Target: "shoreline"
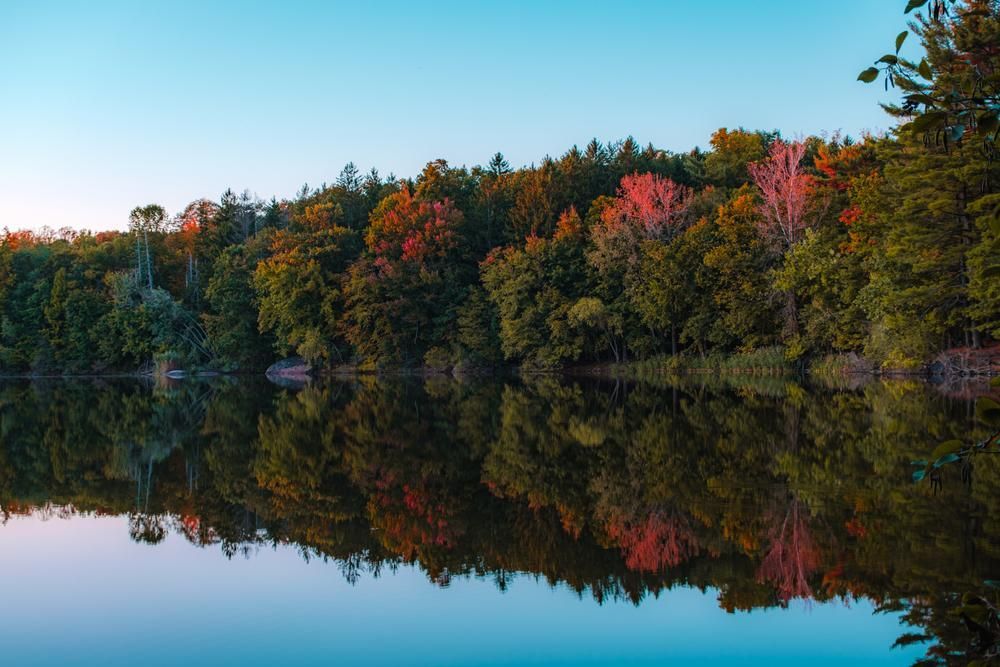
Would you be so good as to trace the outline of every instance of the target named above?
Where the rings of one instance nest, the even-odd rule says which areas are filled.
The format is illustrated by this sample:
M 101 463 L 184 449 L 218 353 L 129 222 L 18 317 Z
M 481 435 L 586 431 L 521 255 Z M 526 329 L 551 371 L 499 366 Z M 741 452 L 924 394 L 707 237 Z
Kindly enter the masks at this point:
M 641 380 L 650 377 L 721 376 L 775 378 L 789 376 L 819 378 L 919 379 L 944 382 L 957 380 L 972 381 L 1000 376 L 1000 367 L 992 366 L 988 370 L 973 372 L 934 372 L 928 364 L 913 369 L 841 368 L 817 372 L 815 364 L 798 368 L 794 365 L 776 366 L 733 366 L 683 364 L 669 365 L 653 365 L 646 362 L 580 364 L 556 368 L 528 368 L 515 366 L 463 369 L 422 366 L 369 369 L 343 366 L 292 374 L 272 373 L 263 370 L 197 371 L 190 372 L 174 370 L 162 373 L 120 371 L 80 373 L 0 373 L 0 380 L 73 380 L 131 379 L 168 380 L 203 379 L 216 377 L 239 378 L 253 377 L 279 381 L 307 381 L 318 378 L 387 377 L 452 377 L 457 378 L 515 376 L 558 376 L 627 379 Z

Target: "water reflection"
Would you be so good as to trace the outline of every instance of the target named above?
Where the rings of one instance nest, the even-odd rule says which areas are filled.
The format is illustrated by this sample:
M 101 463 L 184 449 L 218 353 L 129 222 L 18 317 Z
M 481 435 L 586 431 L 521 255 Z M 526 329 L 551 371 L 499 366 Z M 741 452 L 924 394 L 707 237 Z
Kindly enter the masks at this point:
M 156 545 L 171 531 L 200 546 L 222 549 L 228 556 L 249 556 L 265 545 L 294 545 L 306 559 L 332 560 L 350 580 L 413 562 L 434 582 L 445 587 L 454 576 L 484 575 L 503 590 L 514 573 L 530 573 L 597 599 L 641 600 L 679 585 L 718 589 L 720 606 L 731 611 L 787 605 L 794 598 L 819 601 L 869 599 L 881 610 L 902 612 L 915 629 L 899 638 L 902 644 L 931 640 L 928 664 L 963 664 L 993 652 L 996 594 L 989 583 L 998 573 L 1000 465 L 989 456 L 977 464 L 973 485 L 958 483 L 959 470 L 944 470 L 945 483 L 939 492 L 910 482 L 909 460 L 923 456 L 934 441 L 971 437 L 978 429 L 968 402 L 915 383 L 874 384 L 840 390 L 809 388 L 775 377 L 732 386 L 630 384 L 544 377 L 502 381 L 434 379 L 424 381 L 366 378 L 289 390 L 251 381 L 183 382 L 155 387 L 132 381 L 8 383 L 0 386 L 0 518 L 36 513 L 127 515 L 132 539 Z

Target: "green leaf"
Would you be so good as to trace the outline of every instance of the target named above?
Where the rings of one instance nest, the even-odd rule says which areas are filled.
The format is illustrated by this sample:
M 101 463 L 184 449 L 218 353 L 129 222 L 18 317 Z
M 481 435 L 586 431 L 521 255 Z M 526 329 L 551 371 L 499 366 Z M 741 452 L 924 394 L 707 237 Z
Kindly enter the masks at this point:
M 912 476 L 914 482 L 918 482 L 925 478 L 926 471 L 923 469 L 914 472 Z
M 897 35 L 895 42 L 895 51 L 898 56 L 898 54 L 902 45 L 905 41 L 908 35 L 908 31 L 905 30 Z
M 938 111 L 931 112 L 927 112 L 918 116 L 910 123 L 910 127 L 914 132 L 918 133 L 926 131 L 944 123 L 948 117 L 944 112 Z
M 937 459 L 932 466 L 935 468 L 939 468 L 946 464 L 956 462 L 960 460 L 960 456 L 954 453 L 950 453 Z
M 869 67 L 863 71 L 858 75 L 857 80 L 867 83 L 871 83 L 877 79 L 879 74 L 879 70 L 874 67 Z
M 993 399 L 984 396 L 979 398 L 976 402 L 975 409 L 977 418 L 987 424 L 993 425 L 1000 424 L 1000 405 Z
M 990 379 L 990 386 L 995 388 L 996 387 L 1000 387 L 1000 376 L 997 376 Z
M 924 460 L 914 460 L 910 462 L 910 464 L 916 466 L 921 467 L 925 467 L 928 465 L 928 461 Z
M 910 102 L 915 103 L 924 104 L 930 107 L 936 106 L 937 102 L 933 97 L 924 93 L 913 93 L 905 96 L 905 99 Z
M 921 77 L 928 81 L 932 80 L 933 76 L 931 69 L 929 65 L 925 59 L 922 59 L 918 66 L 917 70 Z
M 956 142 L 961 140 L 964 135 L 965 127 L 962 125 L 954 125 L 949 128 L 950 136 L 951 140 Z
M 898 60 L 897 56 L 890 54 L 882 56 L 877 62 L 884 63 L 891 65 L 897 64 Z
M 984 605 L 978 599 L 964 606 L 959 608 L 959 612 L 963 613 L 979 625 L 986 625 L 988 618 L 988 611 Z
M 977 119 L 977 127 L 980 135 L 989 135 L 996 131 L 998 127 L 998 113 L 995 111 L 988 111 L 981 114 Z
M 972 592 L 967 592 L 963 594 L 961 599 L 962 605 L 970 606 L 983 606 L 983 599 L 978 595 Z
M 927 0 L 910 0 L 907 5 L 904 13 L 908 13 L 916 9 L 921 7 L 926 4 Z
M 957 452 L 965 445 L 961 440 L 949 440 L 938 445 L 933 451 L 930 458 L 935 461 L 949 454 Z

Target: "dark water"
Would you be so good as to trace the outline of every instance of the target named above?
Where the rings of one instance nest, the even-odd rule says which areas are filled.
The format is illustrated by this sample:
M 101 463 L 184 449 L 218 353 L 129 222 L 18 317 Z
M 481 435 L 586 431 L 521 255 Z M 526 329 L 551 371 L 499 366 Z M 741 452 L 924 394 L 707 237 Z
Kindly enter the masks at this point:
M 976 464 L 970 485 L 948 468 L 940 492 L 911 481 L 910 459 L 925 458 L 936 442 L 977 433 L 969 403 L 917 383 L 872 384 L 852 391 L 809 388 L 778 379 L 714 386 L 621 383 L 556 379 L 429 381 L 367 378 L 287 390 L 258 381 L 184 381 L 165 386 L 126 381 L 7 382 L 0 387 L 0 577 L 4 614 L 0 629 L 0 656 L 7 665 L 538 664 L 910 664 L 928 655 L 947 664 L 965 664 L 987 641 L 959 614 L 963 594 L 995 598 L 990 580 L 1000 578 L 1000 468 L 990 456 Z

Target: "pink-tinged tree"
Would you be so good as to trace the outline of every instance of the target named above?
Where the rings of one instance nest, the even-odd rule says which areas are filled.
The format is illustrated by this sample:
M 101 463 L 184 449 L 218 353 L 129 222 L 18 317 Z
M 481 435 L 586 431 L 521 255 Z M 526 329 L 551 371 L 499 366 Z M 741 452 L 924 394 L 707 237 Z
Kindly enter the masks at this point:
M 448 340 L 454 329 L 454 305 L 464 296 L 470 275 L 474 275 L 475 264 L 463 259 L 463 213 L 449 200 L 427 201 L 416 198 L 406 188 L 384 199 L 372 214 L 366 238 L 368 253 L 351 267 L 344 288 L 346 304 L 343 330 L 346 337 L 366 365 L 421 363 L 432 347 Z
M 608 224 L 632 224 L 642 230 L 647 237 L 660 239 L 674 234 L 680 226 L 690 198 L 690 190 L 677 184 L 669 178 L 664 178 L 650 173 L 623 176 L 614 204 L 604 212 L 603 219 Z
M 669 240 L 679 232 L 687 221 L 687 212 L 692 190 L 652 173 L 627 175 L 622 178 L 617 194 L 603 210 L 591 233 L 594 249 L 590 255 L 591 261 L 599 271 L 615 268 L 620 268 L 622 264 L 633 265 L 638 262 L 641 242 L 648 240 Z
M 689 219 L 688 210 L 692 195 L 690 189 L 657 175 L 636 173 L 622 178 L 616 197 L 596 199 L 587 215 L 591 222 L 590 239 L 591 245 L 586 257 L 595 274 L 596 288 L 592 294 L 600 303 L 600 318 L 588 318 L 592 323 L 590 336 L 610 342 L 605 349 L 595 348 L 599 354 L 610 352 L 616 361 L 628 360 L 629 350 L 653 349 L 657 343 L 646 331 L 629 302 L 628 293 L 631 286 L 642 282 L 640 267 L 644 242 L 668 242 L 684 229 Z
M 806 144 L 800 141 L 786 142 L 777 139 L 772 145 L 767 159 L 748 165 L 750 175 L 759 189 L 763 202 L 761 209 L 761 232 L 783 248 L 793 246 L 801 237 L 808 224 L 808 214 L 813 188 L 813 178 L 804 171 L 802 160 L 806 152 Z
M 674 567 L 697 555 L 700 550 L 699 544 L 687 518 L 676 511 L 653 510 L 644 517 L 633 518 L 615 517 L 610 520 L 607 529 L 609 534 L 619 545 L 626 560 L 626 566 L 631 570 L 645 572 L 660 572 L 667 568 Z
M 783 516 L 774 515 L 774 521 L 770 535 L 770 546 L 762 561 L 758 571 L 758 581 L 774 584 L 779 599 L 784 603 L 794 598 L 810 599 L 813 595 L 809 580 L 818 571 L 820 555 L 809 528 L 807 512 L 798 500 L 793 500 Z

